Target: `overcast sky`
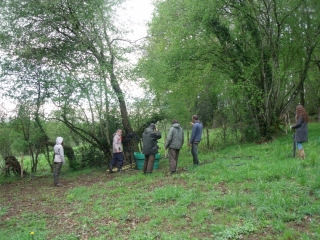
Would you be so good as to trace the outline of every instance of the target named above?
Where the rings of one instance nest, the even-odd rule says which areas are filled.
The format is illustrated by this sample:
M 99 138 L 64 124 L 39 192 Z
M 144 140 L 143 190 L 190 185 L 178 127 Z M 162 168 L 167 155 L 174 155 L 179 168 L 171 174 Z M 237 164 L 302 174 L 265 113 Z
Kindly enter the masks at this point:
M 137 40 L 147 36 L 147 29 L 146 24 L 151 21 L 152 14 L 153 10 L 152 0 L 128 0 L 124 5 L 125 10 L 121 11 L 121 18 L 124 22 L 124 26 L 128 26 L 132 32 L 128 37 L 132 40 Z M 122 82 L 121 87 L 125 94 L 127 102 L 128 100 L 129 102 L 131 97 L 143 97 L 144 91 L 136 83 L 130 80 Z M 138 56 L 132 56 L 132 63 L 134 63 L 138 60 Z
M 123 16 L 124 20 L 124 21 L 129 24 L 127 25 L 133 28 L 133 36 L 138 38 L 145 37 L 147 32 L 146 29 L 146 23 L 152 20 L 151 19 L 153 9 L 152 0 L 127 0 L 125 4 L 124 3 L 124 8 L 125 8 Z

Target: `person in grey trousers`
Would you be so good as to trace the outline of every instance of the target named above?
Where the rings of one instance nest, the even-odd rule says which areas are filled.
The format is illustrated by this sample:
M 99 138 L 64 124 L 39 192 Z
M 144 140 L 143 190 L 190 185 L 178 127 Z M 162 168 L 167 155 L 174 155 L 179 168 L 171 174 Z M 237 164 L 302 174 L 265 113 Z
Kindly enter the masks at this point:
M 65 162 L 64 154 L 64 150 L 63 145 L 64 145 L 62 137 L 57 137 L 56 141 L 56 145 L 54 147 L 54 186 L 59 187 L 63 185 L 60 183 L 59 182 L 59 177 L 61 170 L 62 166 Z
M 178 124 L 178 120 L 174 119 L 172 122 L 172 126 L 170 127 L 165 146 L 166 151 L 168 148 L 170 174 L 171 173 L 172 174 L 176 173 L 180 149 L 182 148 L 184 141 L 184 132 L 179 123 Z

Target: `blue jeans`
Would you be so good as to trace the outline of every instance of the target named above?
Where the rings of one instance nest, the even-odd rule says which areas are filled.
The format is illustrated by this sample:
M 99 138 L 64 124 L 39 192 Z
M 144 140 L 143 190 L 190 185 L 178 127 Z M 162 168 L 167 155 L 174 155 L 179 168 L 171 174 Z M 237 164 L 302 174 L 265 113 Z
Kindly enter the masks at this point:
M 119 152 L 117 153 L 113 153 L 113 158 L 111 160 L 110 167 L 111 171 L 112 169 L 115 165 L 117 165 L 118 171 L 122 169 L 120 168 L 122 168 L 124 159 L 123 158 L 123 152 Z
M 192 143 L 191 151 L 193 158 L 193 164 L 195 165 L 199 165 L 198 152 L 198 143 Z
M 298 151 L 299 150 L 302 150 L 303 149 L 302 144 L 302 142 L 296 142 L 297 146 Z

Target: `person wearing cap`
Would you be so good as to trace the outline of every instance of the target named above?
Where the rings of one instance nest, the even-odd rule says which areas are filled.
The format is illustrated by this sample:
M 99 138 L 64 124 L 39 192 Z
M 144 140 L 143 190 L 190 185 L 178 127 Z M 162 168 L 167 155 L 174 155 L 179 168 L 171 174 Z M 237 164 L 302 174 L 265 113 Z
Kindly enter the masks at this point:
M 178 122 L 179 121 L 175 119 L 172 121 L 172 125 L 169 131 L 165 145 L 165 149 L 168 149 L 170 174 L 171 173 L 172 174 L 176 173 L 177 166 L 179 153 L 180 149 L 181 149 L 184 142 L 184 134 L 183 130 Z
M 159 153 L 158 152 L 158 149 L 157 140 L 161 138 L 161 132 L 158 131 L 154 123 L 151 123 L 150 126 L 145 129 L 142 135 L 142 139 L 143 145 L 142 153 L 145 155 L 145 159 L 143 169 L 144 174 L 148 173 L 152 173 L 155 159 L 155 154 Z
M 199 120 L 197 115 L 193 115 L 191 124 L 192 126 L 192 131 L 191 136 L 189 141 L 188 146 L 191 146 L 191 151 L 193 158 L 193 162 L 194 166 L 198 166 L 199 165 L 198 152 L 198 144 L 199 144 L 201 140 L 202 134 L 203 125 L 202 124 Z
M 122 168 L 124 159 L 123 158 L 123 153 L 122 134 L 122 130 L 120 129 L 119 128 L 113 136 L 113 156 L 110 163 L 109 170 L 110 173 L 113 173 L 113 168 L 116 164 L 117 166 L 117 171 L 120 172 Z
M 63 143 L 63 138 L 61 137 L 57 137 L 56 141 L 56 145 L 54 147 L 54 186 L 56 186 L 58 187 L 63 185 L 60 183 L 59 182 L 59 176 L 61 171 L 62 165 L 63 164 L 65 163 Z

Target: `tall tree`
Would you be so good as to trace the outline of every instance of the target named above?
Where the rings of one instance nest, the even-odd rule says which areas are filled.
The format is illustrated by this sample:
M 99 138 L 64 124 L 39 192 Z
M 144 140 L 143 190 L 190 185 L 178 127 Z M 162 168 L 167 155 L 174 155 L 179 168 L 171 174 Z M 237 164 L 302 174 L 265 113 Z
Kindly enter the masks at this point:
M 168 0 L 156 2 L 156 13 L 150 25 L 150 38 L 145 56 L 141 61 L 141 69 L 152 86 L 157 86 L 162 78 L 160 86 L 168 97 L 172 95 L 184 98 L 190 103 L 190 98 L 194 106 L 202 92 L 212 88 L 217 98 L 217 112 L 225 112 L 229 119 L 229 124 L 241 122 L 246 124 L 245 131 L 251 131 L 255 129 L 259 136 L 270 138 L 278 128 L 279 118 L 283 112 L 287 110 L 298 95 L 303 100 L 304 86 L 312 57 L 319 38 L 319 22 L 314 14 L 319 6 L 312 0 L 304 1 L 296 0 L 289 3 L 277 0 L 249 1 L 196 1 Z M 155 69 L 155 63 L 161 68 Z M 306 12 L 311 13 L 305 18 Z M 298 36 L 303 32 L 303 38 Z
M 124 57 L 131 50 L 123 36 L 125 32 L 121 28 L 115 13 L 116 8 L 124 1 L 120 0 L 91 0 L 87 1 L 69 0 L 61 0 L 45 1 L 33 0 L 27 1 L 9 0 L 3 2 L 1 6 L 3 20 L 7 23 L 2 28 L 3 47 L 11 58 L 16 56 L 47 68 L 55 69 L 57 74 L 54 88 L 51 89 L 50 95 L 53 101 L 60 109 L 57 119 L 63 122 L 84 139 L 98 146 L 106 155 L 109 150 L 110 141 L 108 124 L 110 121 L 108 112 L 115 106 L 113 99 L 117 101 L 117 105 L 124 130 L 128 133 L 132 131 L 128 116 L 127 108 L 123 92 L 120 86 L 124 76 L 121 67 L 126 61 Z M 91 124 L 92 130 L 80 128 L 75 124 L 80 114 L 70 114 L 82 111 L 85 121 Z M 89 111 L 91 113 L 90 118 L 86 118 Z M 100 140 L 104 137 L 108 142 Z

